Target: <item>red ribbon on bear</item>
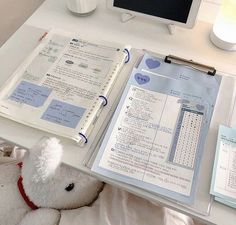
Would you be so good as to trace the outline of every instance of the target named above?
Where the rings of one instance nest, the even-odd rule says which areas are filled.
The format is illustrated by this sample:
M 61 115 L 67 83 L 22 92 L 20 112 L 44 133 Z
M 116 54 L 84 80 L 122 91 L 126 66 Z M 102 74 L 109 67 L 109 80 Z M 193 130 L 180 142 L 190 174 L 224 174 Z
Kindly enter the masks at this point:
M 26 194 L 24 190 L 23 183 L 22 184 L 23 178 L 20 176 L 17 183 L 18 187 L 19 190 L 21 195 L 28 206 L 33 210 L 39 209 L 38 208 L 32 201 L 31 202 L 28 196 Z M 17 164 L 20 168 L 22 167 L 22 163 L 23 162 Z

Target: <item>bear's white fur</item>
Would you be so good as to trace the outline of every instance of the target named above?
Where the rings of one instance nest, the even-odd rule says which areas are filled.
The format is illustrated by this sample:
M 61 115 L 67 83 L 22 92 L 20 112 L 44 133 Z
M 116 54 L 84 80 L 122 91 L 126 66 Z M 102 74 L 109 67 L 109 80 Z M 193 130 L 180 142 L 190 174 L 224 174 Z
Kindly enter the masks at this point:
M 56 138 L 44 138 L 31 149 L 26 154 L 23 161 L 23 165 L 22 169 L 14 164 L 0 166 L 0 225 L 12 225 L 41 224 L 54 225 L 59 221 L 60 213 L 56 210 L 65 209 L 71 209 L 80 207 L 91 203 L 97 196 L 102 186 L 102 183 L 94 178 L 64 164 L 61 164 L 61 159 L 63 152 L 62 146 Z M 33 210 L 25 203 L 18 189 L 17 182 L 21 174 L 22 177 L 24 190 L 29 199 L 40 209 Z

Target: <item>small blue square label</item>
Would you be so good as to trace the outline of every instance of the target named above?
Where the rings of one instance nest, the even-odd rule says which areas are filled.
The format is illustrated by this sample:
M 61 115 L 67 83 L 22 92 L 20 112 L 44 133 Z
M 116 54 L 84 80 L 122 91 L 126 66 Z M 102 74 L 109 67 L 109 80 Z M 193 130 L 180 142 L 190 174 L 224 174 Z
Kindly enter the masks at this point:
M 83 115 L 86 109 L 81 107 L 76 106 L 68 103 L 56 100 L 52 100 L 48 107 L 41 118 L 41 119 L 45 120 L 64 126 L 72 128 L 76 128 L 76 127 Z
M 26 104 L 34 107 L 38 107 L 42 106 L 50 94 L 52 90 L 46 87 L 37 85 L 26 81 L 21 81 L 19 84 L 10 96 L 9 99 L 10 99 L 17 102 Z

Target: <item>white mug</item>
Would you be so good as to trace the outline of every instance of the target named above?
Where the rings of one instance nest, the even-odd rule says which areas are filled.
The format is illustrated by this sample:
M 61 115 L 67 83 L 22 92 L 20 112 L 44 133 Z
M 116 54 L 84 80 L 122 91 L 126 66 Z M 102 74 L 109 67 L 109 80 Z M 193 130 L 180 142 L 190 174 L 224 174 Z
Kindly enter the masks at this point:
M 68 9 L 74 13 L 78 14 L 79 15 L 88 14 L 92 12 L 96 9 L 97 4 L 97 0 L 66 0 L 66 2 Z

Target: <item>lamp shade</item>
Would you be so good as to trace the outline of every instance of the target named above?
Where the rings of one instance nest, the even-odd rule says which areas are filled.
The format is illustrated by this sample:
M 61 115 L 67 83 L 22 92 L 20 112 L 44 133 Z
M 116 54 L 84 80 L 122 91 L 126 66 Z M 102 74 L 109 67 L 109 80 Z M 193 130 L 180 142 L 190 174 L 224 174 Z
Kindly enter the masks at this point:
M 232 50 L 232 51 L 236 50 L 236 0 L 223 0 L 222 3 L 221 9 L 218 16 L 217 17 L 212 30 L 210 37 L 212 42 L 217 46 L 225 50 Z

